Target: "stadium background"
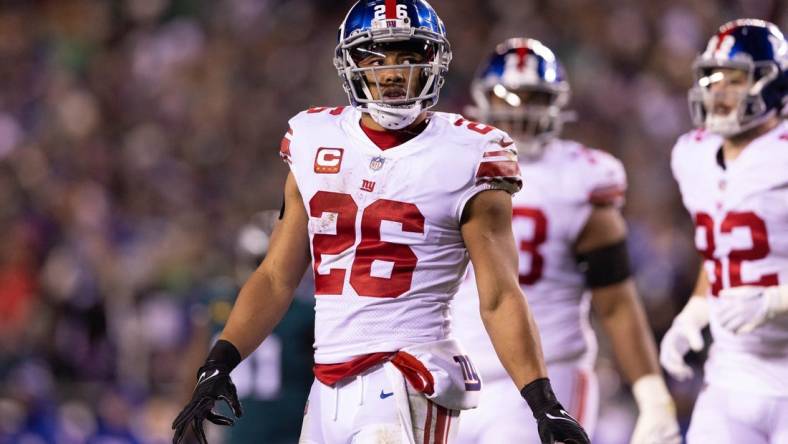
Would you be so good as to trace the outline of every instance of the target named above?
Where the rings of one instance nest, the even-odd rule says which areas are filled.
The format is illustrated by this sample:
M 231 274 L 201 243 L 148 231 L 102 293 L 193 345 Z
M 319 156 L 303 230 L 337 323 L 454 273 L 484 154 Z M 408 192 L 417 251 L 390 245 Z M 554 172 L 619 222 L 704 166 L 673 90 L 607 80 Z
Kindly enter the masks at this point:
M 308 106 L 347 103 L 331 61 L 338 26 L 351 2 L 331 0 L 8 0 L 0 8 L 0 443 L 163 443 L 171 440 L 170 422 L 188 395 L 208 340 L 235 295 L 239 230 L 260 210 L 279 208 L 286 169 L 276 153 L 289 117 Z M 626 213 L 631 229 L 630 246 L 640 290 L 656 337 L 660 337 L 690 293 L 697 268 L 690 225 L 669 170 L 669 151 L 677 136 L 690 128 L 685 96 L 692 79 L 691 62 L 718 24 L 745 15 L 768 19 L 787 29 L 788 7 L 779 0 L 668 0 L 652 2 L 601 0 L 432 0 L 447 26 L 455 57 L 438 109 L 459 112 L 468 101 L 468 86 L 478 62 L 499 40 L 516 35 L 536 37 L 555 50 L 566 66 L 573 89 L 571 105 L 580 118 L 565 133 L 588 145 L 612 152 L 626 163 L 630 180 Z M 286 368 L 268 368 L 292 379 L 259 391 L 294 408 L 262 403 L 258 416 L 273 424 L 296 424 L 273 433 L 265 442 L 292 442 L 304 401 L 300 391 L 309 379 L 309 310 L 300 311 L 297 324 L 282 334 L 279 355 Z M 604 347 L 599 362 L 603 407 L 595 443 L 623 444 L 634 420 L 632 401 Z M 700 382 L 699 378 L 683 384 L 670 382 L 684 427 Z M 301 308 L 309 306 L 308 282 L 298 298 Z

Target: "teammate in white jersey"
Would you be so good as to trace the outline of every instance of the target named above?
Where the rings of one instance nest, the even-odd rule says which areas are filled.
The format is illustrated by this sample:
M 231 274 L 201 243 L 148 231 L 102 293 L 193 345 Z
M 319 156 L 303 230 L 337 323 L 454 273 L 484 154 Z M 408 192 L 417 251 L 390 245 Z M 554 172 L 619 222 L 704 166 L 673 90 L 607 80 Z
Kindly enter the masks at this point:
M 788 252 L 788 125 L 779 117 L 788 96 L 788 44 L 776 25 L 758 20 L 743 19 L 724 24 L 695 62 L 696 82 L 689 95 L 692 116 L 699 129 L 680 137 L 672 152 L 672 169 L 679 186 L 684 204 L 696 224 L 695 243 L 704 261 L 694 294 L 664 337 L 661 345 L 660 360 L 665 369 L 680 380 L 690 377 L 692 372 L 682 358 L 691 349 L 698 351 L 703 347 L 702 329 L 710 323 L 713 342 L 705 368 L 705 386 L 696 403 L 688 434 L 688 443 L 720 443 L 775 444 L 788 442 Z
M 191 426 L 202 439 L 202 420 L 230 424 L 232 420 L 211 412 L 215 400 L 228 399 L 236 414 L 242 413 L 228 372 L 256 348 L 282 316 L 311 256 L 316 291 L 315 376 L 303 423 L 300 443 L 446 443 L 455 435 L 459 411 L 475 407 L 482 384 L 466 354 L 451 334 L 449 304 L 471 259 L 476 268 L 481 316 L 506 368 L 536 417 L 543 442 L 589 443 L 583 428 L 559 404 L 548 381 L 537 331 L 517 282 L 517 253 L 511 234 L 511 194 L 522 186 L 513 143 L 502 131 L 448 114 L 427 111 L 436 103 L 452 55 L 443 23 L 424 0 L 364 0 L 354 4 L 340 28 L 335 62 L 352 107 L 313 108 L 294 117 L 279 151 L 291 168 L 285 187 L 285 207 L 263 263 L 243 287 L 219 341 L 200 370 L 193 399 L 175 421 L 175 442 Z
M 471 90 L 476 104 L 470 111 L 484 121 L 506 129 L 516 140 L 520 154 L 520 167 L 528 185 L 513 198 L 513 229 L 520 252 L 519 279 L 541 334 L 549 376 L 569 410 L 591 434 L 595 426 L 598 408 L 597 383 L 593 369 L 596 356 L 596 341 L 588 323 L 589 308 L 593 309 L 610 338 L 624 378 L 632 384 L 640 412 L 632 443 L 680 443 L 673 404 L 658 368 L 656 349 L 630 276 L 626 245 L 626 225 L 620 212 L 627 180 L 621 163 L 611 155 L 557 137 L 566 116 L 569 89 L 561 66 L 551 50 L 535 39 L 514 38 L 501 43 L 479 71 Z M 454 301 L 455 331 L 476 363 L 486 387 L 478 407 L 464 416 L 459 433 L 460 443 L 540 443 L 531 423 L 512 419 L 522 415 L 523 406 L 511 394 L 511 384 L 484 331 L 478 314 L 477 289 L 472 279 L 466 279 Z

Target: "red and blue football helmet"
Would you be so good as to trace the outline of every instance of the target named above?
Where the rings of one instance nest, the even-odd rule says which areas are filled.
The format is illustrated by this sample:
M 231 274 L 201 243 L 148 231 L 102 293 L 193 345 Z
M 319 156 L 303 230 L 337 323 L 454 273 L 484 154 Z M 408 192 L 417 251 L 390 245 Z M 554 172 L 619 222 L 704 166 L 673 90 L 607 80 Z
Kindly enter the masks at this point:
M 564 110 L 569 100 L 570 92 L 569 83 L 565 80 L 563 67 L 552 51 L 538 40 L 526 38 L 511 38 L 498 45 L 495 51 L 480 67 L 471 86 L 471 92 L 474 106 L 468 108 L 467 113 L 474 118 L 506 130 L 516 140 L 519 152 L 527 157 L 538 157 L 547 143 L 559 134 L 564 122 L 572 115 Z
M 432 7 L 425 0 L 360 0 L 350 10 L 340 27 L 334 62 L 349 98 L 351 105 L 369 114 L 385 128 L 394 130 L 403 128 L 413 123 L 420 113 L 436 104 L 448 70 L 452 55 L 444 24 Z M 406 97 L 389 98 L 385 97 L 373 98 L 370 88 L 370 78 L 380 89 L 379 71 L 397 69 L 409 72 L 408 82 L 419 81 L 418 94 L 411 96 L 409 84 Z M 368 54 L 379 54 L 391 49 L 403 49 L 417 52 L 425 57 L 422 63 L 360 67 L 357 62 Z
M 766 21 L 753 19 L 740 19 L 724 24 L 710 40 L 704 52 L 697 57 L 693 67 L 695 74 L 695 83 L 689 92 L 688 97 L 693 123 L 697 126 L 726 137 L 734 136 L 759 125 L 772 116 L 780 114 L 785 107 L 788 96 L 788 44 L 777 26 Z M 739 99 L 737 108 L 727 115 L 720 115 L 710 112 L 709 108 L 714 101 L 714 94 L 711 89 L 712 84 L 724 80 L 724 69 L 735 69 L 744 71 L 748 77 L 748 84 L 746 90 Z

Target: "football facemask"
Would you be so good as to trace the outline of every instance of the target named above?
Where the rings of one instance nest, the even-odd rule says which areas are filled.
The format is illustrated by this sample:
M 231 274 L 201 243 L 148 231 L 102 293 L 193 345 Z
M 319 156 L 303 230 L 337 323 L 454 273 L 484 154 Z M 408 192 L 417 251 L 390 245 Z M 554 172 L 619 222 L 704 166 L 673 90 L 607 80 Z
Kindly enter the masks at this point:
M 374 1 L 360 2 L 353 6 L 341 26 L 334 62 L 352 105 L 369 114 L 384 128 L 394 130 L 403 128 L 413 123 L 421 112 L 435 105 L 451 60 L 451 52 L 443 23 L 428 3 L 422 0 L 397 0 L 393 2 Z

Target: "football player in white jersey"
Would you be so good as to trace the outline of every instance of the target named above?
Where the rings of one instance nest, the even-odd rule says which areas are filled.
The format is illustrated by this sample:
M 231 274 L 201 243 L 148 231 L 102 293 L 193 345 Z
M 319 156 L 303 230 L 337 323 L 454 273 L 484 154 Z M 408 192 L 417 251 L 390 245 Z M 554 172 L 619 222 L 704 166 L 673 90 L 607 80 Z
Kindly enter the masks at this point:
M 626 244 L 626 224 L 620 212 L 627 180 L 621 163 L 611 155 L 557 137 L 565 120 L 569 89 L 561 66 L 551 50 L 535 39 L 514 38 L 501 43 L 481 67 L 471 89 L 475 104 L 469 111 L 483 121 L 507 130 L 517 142 L 526 187 L 513 198 L 513 230 L 520 253 L 519 280 L 540 329 L 548 373 L 560 398 L 567 401 L 568 410 L 591 433 L 594 429 L 598 408 L 597 383 L 593 369 L 596 356 L 596 340 L 587 322 L 591 307 L 611 341 L 624 378 L 631 383 L 640 412 L 632 443 L 680 443 L 674 406 L 660 373 L 654 342 L 630 276 Z M 487 389 L 482 394 L 479 408 L 465 414 L 459 433 L 460 443 L 540 443 L 529 422 L 512 420 L 522 414 L 521 402 L 510 394 L 511 384 L 484 331 L 478 314 L 477 289 L 472 279 L 466 279 L 453 303 L 456 333 L 475 362 Z
M 436 103 L 451 57 L 444 24 L 424 0 L 361 0 L 352 7 L 340 28 L 335 63 L 352 107 L 313 108 L 294 116 L 279 151 L 291 168 L 285 187 L 285 209 L 270 241 L 268 256 L 242 289 L 220 338 L 199 373 L 193 398 L 174 422 L 176 442 L 190 426 L 204 442 L 202 421 L 231 424 L 232 420 L 212 412 L 215 400 L 228 400 L 236 416 L 242 413 L 228 373 L 269 334 L 286 309 L 311 256 L 316 285 L 315 380 L 308 398 L 300 443 L 449 443 L 457 430 L 459 411 L 475 407 L 482 385 L 469 358 L 451 334 L 450 303 L 470 260 L 475 264 L 482 318 L 505 367 L 536 419 L 543 442 L 589 443 L 586 433 L 556 399 L 544 366 L 539 336 L 517 282 L 517 254 L 511 231 L 511 194 L 522 186 L 513 141 L 502 131 L 449 114 L 427 111 Z
M 682 358 L 691 349 L 697 351 L 703 347 L 702 329 L 710 324 L 713 342 L 705 368 L 705 384 L 695 406 L 688 434 L 688 443 L 721 443 L 775 444 L 788 442 L 788 270 L 788 126 L 781 117 L 788 95 L 788 44 L 776 25 L 759 20 L 741 19 L 723 25 L 694 64 L 696 82 L 689 94 L 691 114 L 699 129 L 680 137 L 672 151 L 672 170 L 681 192 L 683 202 L 696 224 L 695 243 L 704 261 L 694 293 L 661 342 L 660 359 L 663 367 L 679 380 L 691 377 L 692 371 Z

